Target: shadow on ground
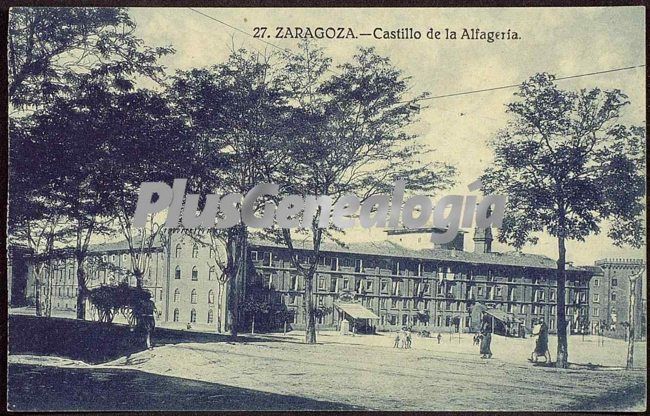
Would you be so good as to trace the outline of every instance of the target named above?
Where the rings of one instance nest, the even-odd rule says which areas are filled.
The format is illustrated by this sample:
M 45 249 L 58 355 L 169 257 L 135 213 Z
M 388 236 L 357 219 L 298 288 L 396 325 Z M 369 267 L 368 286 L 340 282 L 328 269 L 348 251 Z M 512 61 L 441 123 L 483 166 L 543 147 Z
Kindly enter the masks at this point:
M 161 410 L 173 411 L 188 410 L 357 410 L 361 408 L 344 404 L 270 393 L 212 383 L 158 375 L 133 370 L 66 368 L 17 364 L 9 364 L 8 401 L 8 409 L 15 411 L 82 411 L 123 410 L 138 411 Z
M 61 318 L 50 318 L 20 315 L 10 315 L 8 323 L 8 344 L 9 354 L 26 354 L 55 356 L 83 361 L 92 364 L 102 363 L 133 354 L 145 349 L 144 341 L 141 334 L 122 324 L 93 322 Z M 204 343 L 225 342 L 248 343 L 263 341 L 268 342 L 281 341 L 277 339 L 268 339 L 251 336 L 233 338 L 227 335 L 212 334 L 163 328 L 156 328 L 152 338 L 155 346 L 184 343 Z

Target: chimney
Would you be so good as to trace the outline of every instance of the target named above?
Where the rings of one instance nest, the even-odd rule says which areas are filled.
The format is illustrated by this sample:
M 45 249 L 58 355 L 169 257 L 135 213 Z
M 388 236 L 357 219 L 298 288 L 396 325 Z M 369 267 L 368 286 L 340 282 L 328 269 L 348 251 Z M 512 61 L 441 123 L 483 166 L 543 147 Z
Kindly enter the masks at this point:
M 475 228 L 473 240 L 474 242 L 474 253 L 491 253 L 491 246 L 493 239 L 491 228 L 480 229 L 479 227 Z

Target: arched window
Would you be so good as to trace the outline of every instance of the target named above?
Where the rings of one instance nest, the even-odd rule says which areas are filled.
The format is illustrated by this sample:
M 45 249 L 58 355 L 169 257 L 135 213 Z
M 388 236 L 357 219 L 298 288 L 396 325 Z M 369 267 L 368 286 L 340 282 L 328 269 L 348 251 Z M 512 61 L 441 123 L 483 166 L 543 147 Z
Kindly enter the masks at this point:
M 190 316 L 190 321 L 191 323 L 195 323 L 196 321 L 196 310 L 192 308 Z
M 176 266 L 175 273 L 175 279 L 180 279 L 181 277 L 181 271 L 180 266 Z
M 180 309 L 176 308 L 173 313 L 173 322 L 178 322 L 179 320 L 179 310 Z
M 176 245 L 175 252 L 175 257 L 178 258 L 181 256 L 182 251 L 182 247 L 180 243 Z
M 174 292 L 173 302 L 178 302 L 180 299 L 180 291 L 177 287 Z
M 193 266 L 192 270 L 192 274 L 191 274 L 193 282 L 198 280 L 198 270 L 196 266 Z
M 191 302 L 192 304 L 196 304 L 197 302 L 197 292 L 194 288 L 191 293 Z
M 209 270 L 209 276 L 208 280 L 213 281 L 211 280 L 215 280 L 216 275 L 215 268 L 214 266 L 211 266 Z
M 214 294 L 213 290 L 210 290 L 208 293 L 208 302 L 209 304 L 213 304 L 214 302 Z
M 198 257 L 199 249 L 198 245 L 196 244 L 193 245 L 192 254 L 192 258 L 196 258 Z
M 207 322 L 208 324 L 213 323 L 214 312 L 211 308 L 208 312 L 207 318 Z

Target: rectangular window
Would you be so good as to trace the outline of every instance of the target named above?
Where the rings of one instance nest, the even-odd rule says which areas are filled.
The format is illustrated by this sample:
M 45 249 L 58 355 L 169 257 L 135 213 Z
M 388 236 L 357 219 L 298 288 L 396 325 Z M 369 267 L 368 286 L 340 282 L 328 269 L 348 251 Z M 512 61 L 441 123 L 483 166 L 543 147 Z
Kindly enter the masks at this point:
M 477 295 L 479 296 L 483 296 L 484 291 L 482 286 L 478 286 L 477 289 Z
M 409 308 L 409 304 L 408 299 L 403 299 L 402 306 L 403 309 L 407 309 Z
M 373 282 L 374 281 L 368 280 L 366 284 L 366 291 L 368 292 L 372 292 L 373 290 Z
M 251 257 L 252 261 L 258 261 L 258 251 L 251 251 Z M 213 250 L 211 250 L 210 252 L 212 255 Z
M 380 306 L 382 309 L 386 309 L 386 298 L 381 298 L 380 301 Z
M 617 283 L 617 278 L 612 278 L 611 285 L 612 287 L 616 287 L 618 282 Z
M 388 293 L 388 288 L 389 284 L 388 281 L 384 280 L 382 280 L 381 283 L 381 293 Z
M 344 278 L 343 283 L 343 290 L 349 290 L 349 283 L 350 283 L 348 278 Z
M 501 297 L 502 295 L 502 288 L 500 287 L 496 287 L 496 295 L 497 297 Z
M 611 300 L 614 301 L 616 301 L 616 293 L 614 292 L 612 292 L 611 296 Z
M 337 292 L 337 286 L 338 280 L 336 277 L 332 277 L 330 281 L 330 292 L 334 292 L 333 293 Z
M 321 276 L 318 281 L 318 288 L 322 290 L 323 289 L 325 289 L 326 285 L 325 278 Z
M 594 279 L 594 287 L 599 287 L 599 279 Z
M 403 316 L 402 314 L 402 325 L 408 325 L 408 315 L 404 314 Z
M 593 309 L 593 316 L 599 316 L 599 308 L 595 307 Z
M 595 303 L 599 303 L 599 294 L 596 294 L 596 292 L 593 296 L 593 302 Z
M 391 308 L 393 309 L 397 309 L 397 300 L 395 299 L 391 299 Z

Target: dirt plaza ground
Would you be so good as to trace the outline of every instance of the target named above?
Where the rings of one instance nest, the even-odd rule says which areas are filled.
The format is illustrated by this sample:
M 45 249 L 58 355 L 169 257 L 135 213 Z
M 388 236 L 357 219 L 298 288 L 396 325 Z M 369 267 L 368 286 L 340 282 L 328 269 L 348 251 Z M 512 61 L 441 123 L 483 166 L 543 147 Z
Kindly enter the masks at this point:
M 301 408 L 333 408 L 346 409 L 355 408 L 388 410 L 645 410 L 646 381 L 645 342 L 636 343 L 635 370 L 624 371 L 626 345 L 622 340 L 605 339 L 602 346 L 598 337 L 571 336 L 570 341 L 570 361 L 574 364 L 567 370 L 533 365 L 527 361 L 534 339 L 513 339 L 495 336 L 492 345 L 494 356 L 491 360 L 481 359 L 469 334 L 444 334 L 440 345 L 435 338 L 414 337 L 412 350 L 393 349 L 393 334 L 345 336 L 332 332 L 321 331 L 317 345 L 302 344 L 302 332 L 295 331 L 288 334 L 263 335 L 263 341 L 234 343 L 226 342 L 181 342 L 165 345 L 95 366 L 60 358 L 19 355 L 9 357 L 9 364 L 103 371 L 136 370 L 152 375 L 171 377 L 194 382 L 212 383 L 216 392 L 226 386 L 287 399 L 284 409 Z M 249 397 L 248 408 L 264 408 L 269 396 L 249 395 L 239 393 L 239 397 Z M 208 409 L 238 409 L 232 399 L 210 401 Z M 197 401 L 188 404 L 187 410 L 207 409 Z M 554 358 L 556 338 L 550 337 L 551 350 Z

